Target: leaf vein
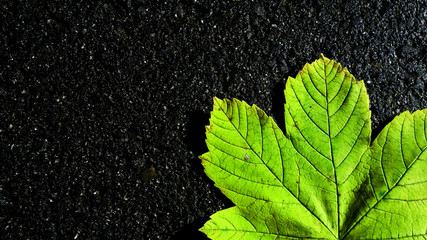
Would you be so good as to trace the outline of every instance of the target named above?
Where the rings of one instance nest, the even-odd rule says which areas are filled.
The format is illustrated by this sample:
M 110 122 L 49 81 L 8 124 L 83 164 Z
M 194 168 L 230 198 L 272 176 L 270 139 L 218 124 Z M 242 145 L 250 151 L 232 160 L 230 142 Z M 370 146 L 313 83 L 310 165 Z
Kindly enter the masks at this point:
M 352 113 L 351 111 L 350 117 L 347 118 L 347 120 L 343 126 L 337 133 L 336 135 L 331 138 L 334 138 L 340 134 L 348 124 L 350 120 L 354 115 L 354 112 L 357 106 L 357 104 L 354 104 L 353 108 L 352 109 Z M 359 93 L 358 98 L 356 102 L 360 102 L 359 101 L 361 94 L 362 90 L 360 89 L 359 88 Z M 344 104 L 343 104 L 339 107 L 341 108 Z
M 320 155 L 324 157 L 326 159 L 330 161 L 331 161 L 331 160 L 318 150 L 312 145 L 310 144 L 312 143 L 308 142 L 307 138 L 304 136 L 295 122 L 294 118 L 291 113 L 290 115 L 291 117 L 293 122 L 294 122 L 295 127 L 303 138 L 308 145 L 316 152 Z M 308 160 L 307 157 L 306 159 Z M 291 140 L 292 142 L 292 139 Z
M 322 105 L 315 100 L 311 94 L 308 94 L 308 95 L 320 108 L 325 109 Z M 291 87 L 295 95 L 299 102 L 299 99 L 297 95 L 293 86 L 292 84 Z M 308 93 L 308 90 L 304 83 L 302 85 L 307 93 Z M 301 106 L 301 103 L 300 104 Z
M 340 107 L 338 108 L 337 109 L 334 113 L 330 115 L 331 119 L 336 113 L 340 112 L 339 111 L 343 106 L 345 102 L 348 98 L 353 87 L 353 84 L 351 84 L 350 87 L 347 92 L 346 96 L 343 101 L 341 105 L 340 103 Z M 354 112 L 354 109 L 351 111 Z M 332 102 L 332 101 L 333 100 L 329 101 Z M 354 105 L 356 105 L 355 103 Z M 338 93 L 337 94 L 338 96 Z
M 324 177 L 330 181 L 332 182 L 334 181 L 322 173 L 319 169 L 317 169 L 311 161 L 309 161 L 307 157 L 302 154 L 298 149 L 299 148 L 296 148 L 294 143 L 291 138 L 291 142 L 293 146 L 293 147 L 297 153 L 305 159 L 314 169 Z M 319 152 L 312 146 L 308 143 L 308 145 L 316 151 L 322 156 L 328 160 L 331 161 Z M 293 116 L 290 114 L 292 121 L 295 123 Z M 301 133 L 301 136 L 305 139 L 305 138 Z M 299 129 L 297 128 L 300 133 Z
M 344 80 L 343 82 L 342 80 L 339 88 L 335 95 L 333 96 L 329 102 L 330 102 L 330 103 L 334 101 L 334 99 L 338 96 L 341 91 L 344 84 Z M 343 102 L 344 102 L 348 95 L 350 91 L 350 89 L 347 91 L 347 96 L 345 98 Z M 333 80 L 336 76 L 338 72 L 339 71 L 335 72 L 335 77 L 334 75 Z M 332 116 L 338 111 L 338 109 L 334 114 L 330 115 Z M 351 88 L 353 84 L 350 84 L 350 87 Z
M 294 90 L 295 96 L 301 108 L 309 120 L 321 131 L 326 135 L 328 135 L 318 124 L 313 121 L 313 120 L 308 114 L 301 103 L 299 98 L 296 93 L 293 87 L 292 88 L 293 92 Z M 292 118 L 294 118 L 293 115 Z M 322 108 L 324 109 L 323 106 Z M 295 121 L 294 122 L 295 124 Z
M 321 92 L 320 91 L 315 84 L 311 75 L 311 70 L 310 72 L 309 68 L 307 68 L 307 76 L 309 77 L 310 81 L 319 94 L 323 97 L 326 97 L 324 96 L 326 95 Z M 318 75 L 317 70 L 313 65 L 313 69 L 314 68 L 316 73 L 317 73 Z M 307 86 L 306 88 L 305 84 L 303 80 L 303 84 L 307 90 Z M 319 77 L 321 78 L 320 74 Z M 309 93 L 308 91 L 306 92 Z M 311 94 L 307 94 L 309 95 Z
M 336 167 L 337 170 L 341 165 L 348 157 L 353 150 L 357 143 L 361 135 L 366 124 L 366 121 L 364 121 L 364 123 L 359 132 L 357 138 L 355 142 L 354 140 L 354 142 L 350 149 L 344 158 Z
M 395 184 L 395 185 L 390 188 L 388 188 L 388 190 L 373 206 L 369 209 L 349 228 L 344 236 L 345 237 L 364 217 L 370 217 L 368 216 L 369 212 L 373 209 L 376 209 L 377 204 L 382 200 L 387 197 L 387 196 L 399 183 L 404 177 L 409 170 L 415 163 L 417 160 L 426 149 L 427 151 L 427 145 L 418 155 L 414 160 L 408 167 L 401 176 Z

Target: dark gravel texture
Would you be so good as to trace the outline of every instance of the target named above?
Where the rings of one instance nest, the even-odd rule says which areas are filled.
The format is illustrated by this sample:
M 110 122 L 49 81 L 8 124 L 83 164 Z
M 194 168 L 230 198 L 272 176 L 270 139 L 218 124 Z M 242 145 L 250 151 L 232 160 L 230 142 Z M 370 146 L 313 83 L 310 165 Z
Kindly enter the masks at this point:
M 204 127 L 208 122 L 213 96 L 241 99 L 262 108 L 283 126 L 283 90 L 287 76 L 295 76 L 305 63 L 314 61 L 323 53 L 347 66 L 357 79 L 364 79 L 370 95 L 374 134 L 398 113 L 427 107 L 427 2 L 423 0 L 413 1 L 292 1 L 288 0 L 262 1 L 214 1 L 204 0 L 182 1 L 164 1 L 132 0 L 101 3 L 94 1 L 24 1 L 1 1 L 0 10 L 0 216 L 2 239 L 180 239 L 206 239 L 197 231 L 213 212 L 232 205 L 204 174 L 198 156 L 207 150 L 204 144 Z

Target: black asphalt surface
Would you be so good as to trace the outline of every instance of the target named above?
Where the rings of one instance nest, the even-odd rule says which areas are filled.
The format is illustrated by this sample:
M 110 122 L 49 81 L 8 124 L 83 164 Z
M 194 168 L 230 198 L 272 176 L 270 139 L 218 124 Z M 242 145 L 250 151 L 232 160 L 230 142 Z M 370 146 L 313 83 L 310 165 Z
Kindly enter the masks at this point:
M 427 2 L 423 0 L 405 1 L 295 1 L 285 0 L 263 1 L 212 1 L 206 0 L 176 1 L 133 0 L 121 1 L 25 1 L 1 1 L 0 8 L 0 222 L 1 239 L 181 239 L 207 239 L 196 230 L 216 211 L 232 205 L 204 174 L 198 156 L 207 150 L 204 141 L 204 127 L 208 122 L 213 97 L 237 98 L 258 106 L 274 117 L 283 129 L 283 91 L 287 77 L 296 75 L 306 62 L 312 62 L 322 54 L 341 63 L 359 80 L 364 80 L 369 94 L 375 136 L 398 112 L 427 108 L 427 23 Z

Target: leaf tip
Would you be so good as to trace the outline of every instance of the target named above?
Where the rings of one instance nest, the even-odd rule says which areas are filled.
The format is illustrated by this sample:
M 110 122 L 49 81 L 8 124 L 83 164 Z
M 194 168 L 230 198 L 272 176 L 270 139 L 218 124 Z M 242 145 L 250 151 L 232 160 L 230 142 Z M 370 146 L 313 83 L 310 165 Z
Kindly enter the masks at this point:
M 216 97 L 213 97 L 213 101 L 214 105 L 215 106 L 221 103 L 222 101 L 222 100 Z
M 325 57 L 326 56 L 322 53 L 319 55 L 321 55 L 321 59 L 330 60 L 329 58 Z
M 208 239 L 212 239 L 213 238 L 209 237 L 208 230 L 207 232 L 204 225 L 203 227 L 199 228 L 198 231 L 204 234 L 205 234 Z
M 198 156 L 198 158 L 201 160 L 203 167 L 207 161 L 208 163 L 209 161 L 206 155 L 210 152 L 207 152 L 203 154 Z
M 214 111 L 216 110 L 221 111 L 223 109 L 224 105 L 224 102 L 225 104 L 227 99 L 220 99 L 216 97 L 214 97 L 213 100 L 214 104 L 213 105 Z

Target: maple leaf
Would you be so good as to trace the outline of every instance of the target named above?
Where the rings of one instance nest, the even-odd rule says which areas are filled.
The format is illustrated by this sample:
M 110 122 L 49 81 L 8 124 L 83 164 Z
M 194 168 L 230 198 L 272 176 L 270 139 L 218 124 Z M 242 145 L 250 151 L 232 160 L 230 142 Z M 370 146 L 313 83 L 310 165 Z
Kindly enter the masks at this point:
M 200 230 L 212 239 L 427 239 L 427 108 L 413 113 L 405 112 L 396 117 L 385 127 L 371 144 L 371 125 L 368 96 L 363 81 L 356 81 L 346 68 L 323 56 L 311 64 L 306 64 L 296 77 L 287 80 L 285 92 L 285 131 L 280 130 L 274 120 L 257 107 L 235 99 L 231 100 L 214 98 L 214 104 L 210 119 L 210 125 L 206 127 L 206 141 L 209 151 L 200 157 L 206 173 L 216 185 L 236 206 L 215 213 Z

